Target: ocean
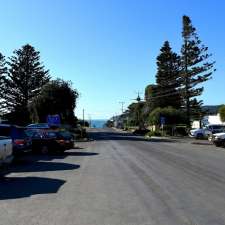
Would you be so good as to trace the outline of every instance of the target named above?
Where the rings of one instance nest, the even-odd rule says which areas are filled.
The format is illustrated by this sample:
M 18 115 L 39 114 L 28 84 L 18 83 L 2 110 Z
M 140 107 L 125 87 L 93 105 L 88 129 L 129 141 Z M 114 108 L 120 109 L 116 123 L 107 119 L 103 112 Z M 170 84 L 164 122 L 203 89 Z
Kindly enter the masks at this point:
M 103 128 L 104 127 L 106 122 L 108 121 L 106 120 L 100 119 L 98 120 L 91 120 L 91 127 L 94 128 Z

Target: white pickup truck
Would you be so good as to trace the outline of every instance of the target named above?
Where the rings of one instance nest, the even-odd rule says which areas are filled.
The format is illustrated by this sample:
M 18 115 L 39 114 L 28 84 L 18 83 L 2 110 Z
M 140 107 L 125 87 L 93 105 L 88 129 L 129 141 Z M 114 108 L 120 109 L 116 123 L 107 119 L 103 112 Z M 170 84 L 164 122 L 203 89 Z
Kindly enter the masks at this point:
M 6 165 L 11 163 L 13 159 L 13 152 L 12 139 L 10 137 L 6 137 L 0 136 L 0 167 L 4 167 Z

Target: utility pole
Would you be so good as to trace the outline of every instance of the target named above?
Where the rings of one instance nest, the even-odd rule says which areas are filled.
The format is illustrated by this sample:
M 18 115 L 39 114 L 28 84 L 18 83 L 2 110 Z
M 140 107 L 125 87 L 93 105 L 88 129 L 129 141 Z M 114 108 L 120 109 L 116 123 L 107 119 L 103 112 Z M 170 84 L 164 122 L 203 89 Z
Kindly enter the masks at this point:
M 85 127 L 85 121 L 84 112 L 85 112 L 83 108 L 83 127 Z
M 137 116 L 137 122 L 140 130 L 143 126 L 141 119 L 141 112 L 140 103 L 142 100 L 141 96 L 140 96 L 142 92 L 138 92 L 140 91 L 136 92 L 137 94 L 137 98 L 133 100 L 136 100 L 138 105 Z
M 90 129 L 92 126 L 91 123 L 92 123 L 91 119 L 92 121 L 91 116 L 91 114 L 88 114 L 89 118 L 89 125 Z
M 125 102 L 122 101 L 118 103 L 121 104 L 121 105 L 122 115 L 124 111 L 124 106 Z

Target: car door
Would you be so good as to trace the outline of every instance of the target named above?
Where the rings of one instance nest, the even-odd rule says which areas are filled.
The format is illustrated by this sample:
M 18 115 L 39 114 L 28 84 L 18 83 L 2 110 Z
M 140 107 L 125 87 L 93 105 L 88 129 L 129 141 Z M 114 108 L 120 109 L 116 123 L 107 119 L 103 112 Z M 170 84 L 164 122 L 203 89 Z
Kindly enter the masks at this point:
M 3 159 L 5 159 L 11 155 L 12 155 L 13 151 L 12 143 L 12 139 L 9 137 L 8 136 L 5 140 L 4 149 L 5 152 L 4 153 L 5 155 L 4 156 L 5 158 Z
M 3 137 L 0 137 L 0 163 L 1 165 L 5 157 L 5 150 L 4 145 L 4 141 Z
M 12 142 L 11 138 L 7 137 L 1 137 L 0 140 L 0 159 L 3 163 L 4 162 L 6 158 L 12 154 Z
M 212 134 L 212 126 L 210 125 L 206 127 L 204 131 L 204 136 L 206 137 Z

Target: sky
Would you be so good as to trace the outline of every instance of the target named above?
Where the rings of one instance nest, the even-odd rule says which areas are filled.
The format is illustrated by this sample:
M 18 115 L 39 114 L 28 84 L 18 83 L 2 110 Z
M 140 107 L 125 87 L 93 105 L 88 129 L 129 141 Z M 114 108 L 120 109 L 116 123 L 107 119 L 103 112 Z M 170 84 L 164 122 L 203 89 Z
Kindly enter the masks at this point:
M 175 52 L 180 53 L 182 41 L 181 35 L 182 25 L 182 15 L 190 16 L 200 38 L 205 45 L 209 47 L 209 52 L 213 54 L 212 60 L 216 61 L 216 71 L 213 75 L 213 79 L 204 84 L 205 90 L 201 97 L 205 105 L 213 105 L 225 103 L 225 2 L 220 0 L 188 0 L 78 0 L 0 0 L 0 25 L 1 29 L 0 42 L 0 52 L 7 57 L 11 56 L 14 50 L 28 43 L 34 46 L 41 53 L 41 59 L 53 78 L 61 78 L 73 81 L 73 87 L 77 89 L 80 94 L 75 112 L 80 119 L 84 108 L 85 118 L 100 119 L 107 119 L 122 112 L 120 102 L 125 102 L 125 109 L 137 96 L 137 92 L 144 94 L 144 90 L 147 85 L 155 82 L 156 66 L 156 58 L 164 41 L 168 40 Z

